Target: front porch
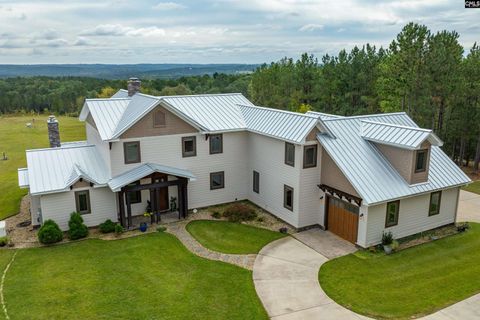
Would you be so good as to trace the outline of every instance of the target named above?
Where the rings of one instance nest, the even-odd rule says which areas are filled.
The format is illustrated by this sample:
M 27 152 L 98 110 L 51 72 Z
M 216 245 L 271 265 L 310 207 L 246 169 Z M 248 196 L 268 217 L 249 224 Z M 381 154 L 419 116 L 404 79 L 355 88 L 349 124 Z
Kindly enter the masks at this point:
M 117 194 L 118 216 L 118 220 L 122 226 L 128 230 L 135 228 L 142 222 L 159 223 L 171 222 L 186 218 L 188 210 L 188 181 L 196 179 L 189 171 L 160 165 L 147 163 L 140 166 L 118 176 L 111 180 L 109 185 Z

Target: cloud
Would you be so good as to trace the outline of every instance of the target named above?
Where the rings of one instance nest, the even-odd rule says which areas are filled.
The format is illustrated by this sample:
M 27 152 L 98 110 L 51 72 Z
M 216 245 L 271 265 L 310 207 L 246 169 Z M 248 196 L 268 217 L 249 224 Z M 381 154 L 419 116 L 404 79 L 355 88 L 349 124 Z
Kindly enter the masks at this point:
M 130 27 L 126 27 L 122 25 L 116 24 L 106 24 L 102 25 L 99 25 L 92 29 L 85 30 L 79 34 L 82 36 L 129 36 L 133 37 L 138 36 L 148 37 L 155 36 L 163 36 L 166 34 L 164 29 L 155 26 L 136 28 Z
M 299 31 L 304 32 L 311 32 L 317 30 L 321 30 L 325 27 L 323 25 L 317 24 L 307 24 L 303 26 L 299 29 Z
M 67 46 L 69 44 L 67 40 L 63 39 L 55 39 L 53 40 L 48 40 L 40 44 L 39 45 L 39 46 L 46 47 L 54 48 Z
M 33 35 L 33 39 L 39 39 L 52 40 L 60 38 L 58 32 L 54 29 L 47 29 L 41 32 L 38 32 Z
M 188 8 L 185 5 L 174 2 L 161 2 L 152 7 L 154 8 L 152 9 L 159 10 L 176 10 Z
M 90 38 L 82 37 L 77 37 L 76 41 L 72 44 L 75 46 L 90 46 L 95 45 L 95 42 L 89 39 Z

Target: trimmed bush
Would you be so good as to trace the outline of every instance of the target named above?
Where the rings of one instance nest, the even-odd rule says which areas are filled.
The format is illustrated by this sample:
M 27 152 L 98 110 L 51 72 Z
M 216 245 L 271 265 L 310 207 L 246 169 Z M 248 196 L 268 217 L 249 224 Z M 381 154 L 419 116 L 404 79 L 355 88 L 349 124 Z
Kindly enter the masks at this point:
M 124 226 L 119 225 L 121 224 L 116 224 L 115 227 L 115 232 L 117 235 L 123 233 L 125 231 L 123 227 Z
M 221 217 L 221 213 L 218 211 L 213 211 L 211 215 L 212 217 L 216 219 L 220 219 Z
M 257 214 L 253 208 L 245 204 L 240 203 L 236 203 L 227 207 L 223 213 L 223 216 L 227 218 L 229 221 L 234 222 L 250 221 L 255 219 L 256 217 L 257 219 Z
M 57 223 L 56 223 L 52 220 L 48 219 L 50 220 L 46 220 L 40 228 L 37 234 L 39 242 L 43 244 L 52 244 L 61 241 L 63 238 L 63 233 L 60 229 Z
M 163 232 L 166 231 L 166 227 L 164 226 L 158 226 L 156 230 L 159 232 Z
M 4 237 L 0 237 L 0 247 L 5 247 L 3 246 L 7 245 L 9 240 L 7 236 L 2 236 Z
M 101 233 L 111 233 L 115 231 L 115 229 L 116 223 L 115 223 L 109 219 L 108 218 L 105 222 L 99 225 L 99 229 Z
M 74 211 L 71 215 L 68 225 L 69 225 L 69 229 L 68 234 L 69 239 L 74 240 L 86 237 L 88 234 L 88 227 L 83 223 L 83 219 L 79 213 L 75 212 Z

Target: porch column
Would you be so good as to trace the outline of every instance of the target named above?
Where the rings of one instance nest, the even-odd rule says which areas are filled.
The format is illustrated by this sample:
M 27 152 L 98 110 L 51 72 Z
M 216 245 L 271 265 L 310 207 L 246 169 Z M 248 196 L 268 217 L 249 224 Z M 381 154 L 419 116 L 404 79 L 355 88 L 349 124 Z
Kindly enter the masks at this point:
M 150 205 L 151 213 L 150 211 L 151 217 L 151 223 L 153 223 L 155 222 L 154 209 L 153 203 L 155 196 L 155 194 L 154 189 L 149 189 L 150 193 Z
M 125 212 L 124 197 L 124 193 L 125 192 L 122 191 L 118 192 L 119 211 L 119 221 L 122 226 L 125 227 Z
M 182 186 L 184 189 L 183 193 L 184 199 L 184 209 L 183 218 L 187 218 L 186 217 L 188 213 L 188 188 L 187 190 L 188 183 L 188 179 L 185 179 L 185 182 L 183 186 Z
M 126 198 L 127 212 L 127 216 L 128 228 L 129 230 L 132 226 L 132 218 L 131 205 L 130 200 L 129 193 L 127 190 L 126 194 Z
M 182 183 L 177 186 L 178 194 L 178 217 L 180 220 L 183 214 L 184 207 L 183 190 L 183 183 Z

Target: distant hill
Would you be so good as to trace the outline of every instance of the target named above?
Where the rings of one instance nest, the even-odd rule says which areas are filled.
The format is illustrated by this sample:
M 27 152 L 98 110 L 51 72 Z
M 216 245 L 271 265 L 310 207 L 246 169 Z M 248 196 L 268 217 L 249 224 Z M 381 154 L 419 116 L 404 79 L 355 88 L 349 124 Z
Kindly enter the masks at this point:
M 90 77 L 106 79 L 125 79 L 133 76 L 146 79 L 167 78 L 177 78 L 183 76 L 189 76 L 219 73 L 231 74 L 246 73 L 252 72 L 259 65 L 235 64 L 126 64 L 122 65 L 116 64 L 43 64 L 39 65 L 0 65 L 0 78 L 17 77 L 42 76 L 67 76 Z

